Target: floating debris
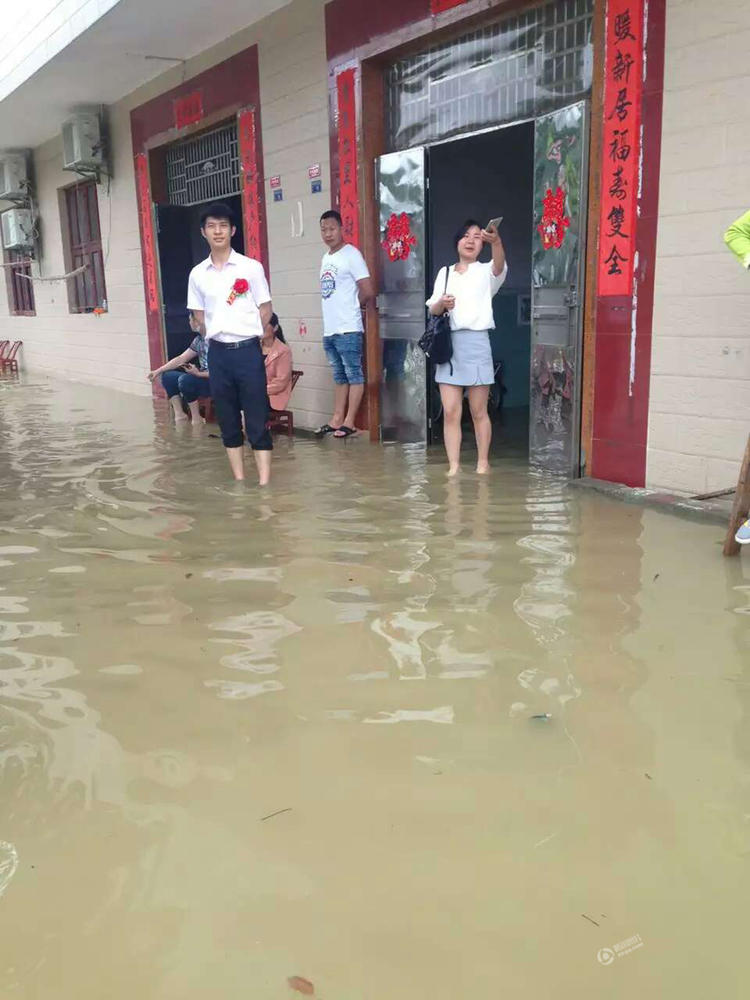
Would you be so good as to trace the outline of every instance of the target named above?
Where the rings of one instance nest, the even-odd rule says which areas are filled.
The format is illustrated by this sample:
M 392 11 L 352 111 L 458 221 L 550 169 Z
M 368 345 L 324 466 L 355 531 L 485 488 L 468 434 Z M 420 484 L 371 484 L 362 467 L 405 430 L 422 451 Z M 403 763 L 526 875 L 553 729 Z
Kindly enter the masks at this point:
M 262 822 L 285 813 L 293 811 L 291 807 L 287 807 L 276 811 L 263 817 L 259 820 Z
M 313 996 L 315 991 L 313 984 L 305 978 L 298 976 L 290 976 L 287 981 L 290 988 L 305 995 Z

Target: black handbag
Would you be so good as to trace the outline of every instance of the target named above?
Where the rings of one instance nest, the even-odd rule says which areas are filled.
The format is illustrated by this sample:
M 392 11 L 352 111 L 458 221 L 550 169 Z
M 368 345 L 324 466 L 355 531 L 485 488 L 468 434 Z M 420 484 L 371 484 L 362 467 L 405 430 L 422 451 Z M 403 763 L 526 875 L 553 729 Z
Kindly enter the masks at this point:
M 449 313 L 447 311 L 437 316 L 431 314 L 424 333 L 417 344 L 434 364 L 443 364 L 451 362 L 453 354 L 453 347 L 451 333 Z M 444 295 L 446 293 L 450 267 L 446 267 Z

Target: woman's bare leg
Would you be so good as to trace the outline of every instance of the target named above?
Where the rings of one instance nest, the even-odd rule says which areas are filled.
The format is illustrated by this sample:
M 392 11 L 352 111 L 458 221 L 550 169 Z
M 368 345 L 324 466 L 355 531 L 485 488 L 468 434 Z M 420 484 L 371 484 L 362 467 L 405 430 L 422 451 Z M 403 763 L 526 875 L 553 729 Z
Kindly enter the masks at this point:
M 440 383 L 439 386 L 441 399 L 443 407 L 443 427 L 444 443 L 449 465 L 448 476 L 455 476 L 459 470 L 461 439 L 462 439 L 461 422 L 463 399 L 463 387 L 450 384 Z
M 200 413 L 200 404 L 198 400 L 196 400 L 188 403 L 188 407 L 193 425 L 202 425 L 204 421 Z
M 489 451 L 492 434 L 492 427 L 487 408 L 489 391 L 489 386 L 473 386 L 468 389 L 470 410 L 474 426 L 478 455 L 476 471 L 480 474 L 486 474 L 489 470 Z
M 175 422 L 183 422 L 188 420 L 188 416 L 184 413 L 182 399 L 181 395 L 178 394 L 173 396 L 169 400 L 173 410 Z

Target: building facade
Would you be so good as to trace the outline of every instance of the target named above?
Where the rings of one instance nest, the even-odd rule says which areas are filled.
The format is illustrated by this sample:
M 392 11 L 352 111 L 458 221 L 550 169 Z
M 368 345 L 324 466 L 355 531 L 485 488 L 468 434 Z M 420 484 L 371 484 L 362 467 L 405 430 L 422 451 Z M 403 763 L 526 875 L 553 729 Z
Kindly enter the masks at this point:
M 373 439 L 428 442 L 440 429 L 428 372 L 416 344 L 433 275 L 450 249 L 450 233 L 467 216 L 502 216 L 512 275 L 496 301 L 493 349 L 504 384 L 504 408 L 529 424 L 530 457 L 544 466 L 636 486 L 649 485 L 694 494 L 731 485 L 744 447 L 750 387 L 747 276 L 722 246 L 722 231 L 747 207 L 750 148 L 743 137 L 744 45 L 750 31 L 750 12 L 734 0 L 709 10 L 706 0 L 403 0 L 372 5 L 360 0 L 266 0 L 244 15 L 234 4 L 164 3 L 156 23 L 141 0 L 120 0 L 93 16 L 90 4 L 67 4 L 67 18 L 21 34 L 9 65 L 0 64 L 0 118 L 7 151 L 28 151 L 29 195 L 6 205 L 34 213 L 33 246 L 5 249 L 6 296 L 0 295 L 0 339 L 21 339 L 23 369 L 150 396 L 146 372 L 183 348 L 188 335 L 183 290 L 186 273 L 203 252 L 197 223 L 201 205 L 220 196 L 237 210 L 239 248 L 265 261 L 274 300 L 302 377 L 292 400 L 297 425 L 312 429 L 329 416 L 331 394 L 320 320 L 318 216 L 329 207 L 340 207 L 349 239 L 360 245 L 379 284 L 379 302 L 367 315 L 367 392 L 362 421 Z M 63 122 L 85 112 L 99 115 L 106 161 L 103 171 L 64 171 Z

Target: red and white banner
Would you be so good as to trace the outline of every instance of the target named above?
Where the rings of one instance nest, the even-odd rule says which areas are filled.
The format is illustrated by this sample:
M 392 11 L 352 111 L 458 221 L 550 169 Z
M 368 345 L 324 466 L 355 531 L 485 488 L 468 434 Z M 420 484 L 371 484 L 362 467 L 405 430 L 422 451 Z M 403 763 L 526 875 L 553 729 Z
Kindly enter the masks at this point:
M 603 159 L 599 252 L 598 296 L 631 296 L 635 262 L 637 209 L 641 154 L 641 103 L 643 87 L 644 0 L 608 0 L 606 23 L 604 99 Z

